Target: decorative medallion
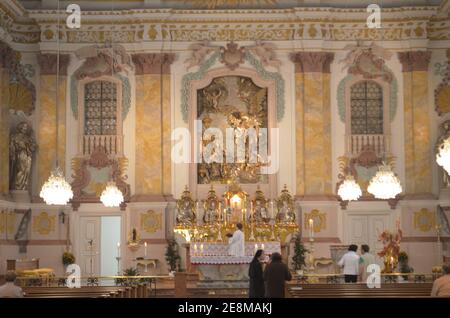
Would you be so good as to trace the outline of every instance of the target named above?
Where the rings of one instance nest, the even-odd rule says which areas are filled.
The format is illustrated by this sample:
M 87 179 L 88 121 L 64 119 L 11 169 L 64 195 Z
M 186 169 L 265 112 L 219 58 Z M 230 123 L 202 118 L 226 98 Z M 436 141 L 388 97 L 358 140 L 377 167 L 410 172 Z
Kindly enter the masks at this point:
M 231 42 L 232 43 L 227 43 L 226 48 L 222 47 L 220 49 L 221 55 L 221 59 L 220 61 L 227 66 L 230 70 L 234 70 L 235 69 L 241 64 L 244 62 L 245 49 L 243 47 L 239 48 L 237 43 Z
M 37 216 L 33 217 L 33 231 L 38 233 L 41 235 L 48 235 L 52 232 L 55 231 L 56 217 L 55 215 L 51 216 L 49 216 L 47 212 L 42 212 Z
M 414 213 L 414 228 L 419 230 L 423 232 L 427 232 L 431 230 L 435 227 L 436 224 L 435 213 L 432 212 L 425 208 L 423 208 L 419 211 Z
M 321 232 L 321 230 L 325 230 L 326 228 L 326 213 L 323 213 L 316 209 L 314 209 L 309 213 L 305 213 L 304 226 L 305 231 L 310 229 L 309 220 L 312 219 L 313 221 L 313 231 L 316 233 Z
M 147 212 L 143 213 L 140 214 L 140 220 L 141 230 L 142 230 L 148 233 L 154 233 L 158 231 L 162 230 L 162 215 L 161 213 L 157 213 L 153 210 L 148 210 Z

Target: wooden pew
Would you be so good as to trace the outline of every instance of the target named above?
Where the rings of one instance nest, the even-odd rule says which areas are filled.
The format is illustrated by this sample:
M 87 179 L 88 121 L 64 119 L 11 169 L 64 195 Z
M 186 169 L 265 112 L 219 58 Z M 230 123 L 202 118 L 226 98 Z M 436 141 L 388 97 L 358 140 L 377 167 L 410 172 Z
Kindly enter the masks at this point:
M 145 284 L 141 286 L 126 287 L 106 286 L 84 286 L 80 288 L 54 287 L 27 287 L 23 289 L 27 297 L 55 297 L 59 296 L 64 297 L 103 297 L 126 298 L 133 298 L 148 297 L 148 288 Z
M 426 297 L 430 296 L 432 285 L 432 283 L 403 283 L 381 284 L 381 288 L 368 288 L 366 284 L 362 283 L 352 284 L 306 284 L 286 283 L 286 297 L 351 297 Z

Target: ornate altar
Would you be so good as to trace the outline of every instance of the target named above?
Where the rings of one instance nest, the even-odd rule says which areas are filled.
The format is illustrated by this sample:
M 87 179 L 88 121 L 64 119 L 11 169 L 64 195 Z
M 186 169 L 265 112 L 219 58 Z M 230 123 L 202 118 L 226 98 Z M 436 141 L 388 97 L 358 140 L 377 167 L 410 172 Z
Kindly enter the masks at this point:
M 233 232 L 237 223 L 242 223 L 246 241 L 254 242 L 269 241 L 285 242 L 288 235 L 298 231 L 299 227 L 296 221 L 296 216 L 293 198 L 285 185 L 278 199 L 268 201 L 261 190 L 257 190 L 253 199 L 249 200 L 249 194 L 242 190 L 238 183 L 230 183 L 221 200 L 217 195 L 212 184 L 205 200 L 195 202 L 186 186 L 181 198 L 176 203 L 177 208 L 175 232 L 180 234 L 189 242 L 223 242 L 226 234 Z
M 286 186 L 284 188 L 278 198 L 274 200 L 268 200 L 262 191 L 258 188 L 253 197 L 241 189 L 239 184 L 235 182 L 228 184 L 228 188 L 219 199 L 212 184 L 205 200 L 195 202 L 192 198 L 190 191 L 186 188 L 181 197 L 177 202 L 176 225 L 173 232 L 181 234 L 189 244 L 185 246 L 191 250 L 187 252 L 191 263 L 201 272 L 205 272 L 200 276 L 206 279 L 225 279 L 244 279 L 247 271 L 242 266 L 247 267 L 257 249 L 264 249 L 266 253 L 281 252 L 281 243 L 285 242 L 290 234 L 298 231 L 299 227 L 296 222 L 296 216 L 293 199 Z M 246 255 L 242 257 L 233 257 L 228 255 L 228 245 L 226 241 L 226 234 L 234 232 L 237 223 L 242 223 L 246 244 Z M 205 267 L 205 265 L 214 265 L 215 268 Z M 229 268 L 224 265 L 234 265 Z

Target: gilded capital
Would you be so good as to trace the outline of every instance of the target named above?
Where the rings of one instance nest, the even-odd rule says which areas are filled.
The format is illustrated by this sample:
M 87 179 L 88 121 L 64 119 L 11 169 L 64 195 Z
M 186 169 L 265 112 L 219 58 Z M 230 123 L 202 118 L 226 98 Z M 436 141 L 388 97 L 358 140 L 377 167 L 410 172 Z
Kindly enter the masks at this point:
M 57 71 L 57 54 L 37 54 L 37 60 L 40 67 L 40 75 L 56 75 Z M 70 59 L 70 56 L 67 54 L 62 54 L 59 58 L 59 75 L 66 76 L 67 74 L 67 70 Z
M 423 71 L 427 71 L 431 56 L 431 51 L 408 51 L 406 52 L 399 52 L 398 55 L 399 60 L 402 65 L 402 72 Z
M 142 53 L 138 54 L 132 54 L 132 60 L 135 65 L 135 75 L 154 74 L 170 74 L 170 66 L 175 59 L 175 54 L 169 53 Z
M 311 72 L 330 73 L 330 65 L 334 58 L 334 53 L 328 52 L 299 52 L 293 53 L 290 57 L 292 62 L 294 62 L 295 66 L 295 72 L 298 73 L 307 72 Z

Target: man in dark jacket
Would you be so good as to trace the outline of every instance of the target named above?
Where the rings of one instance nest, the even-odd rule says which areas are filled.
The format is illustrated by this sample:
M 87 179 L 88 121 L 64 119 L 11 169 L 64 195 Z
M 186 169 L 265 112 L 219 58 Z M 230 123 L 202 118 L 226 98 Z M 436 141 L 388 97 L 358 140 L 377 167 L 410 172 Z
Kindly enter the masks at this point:
M 292 277 L 287 265 L 282 262 L 282 256 L 278 253 L 273 253 L 271 257 L 271 262 L 266 267 L 264 271 L 265 291 L 265 296 L 269 298 L 285 298 L 285 281 L 291 281 Z

